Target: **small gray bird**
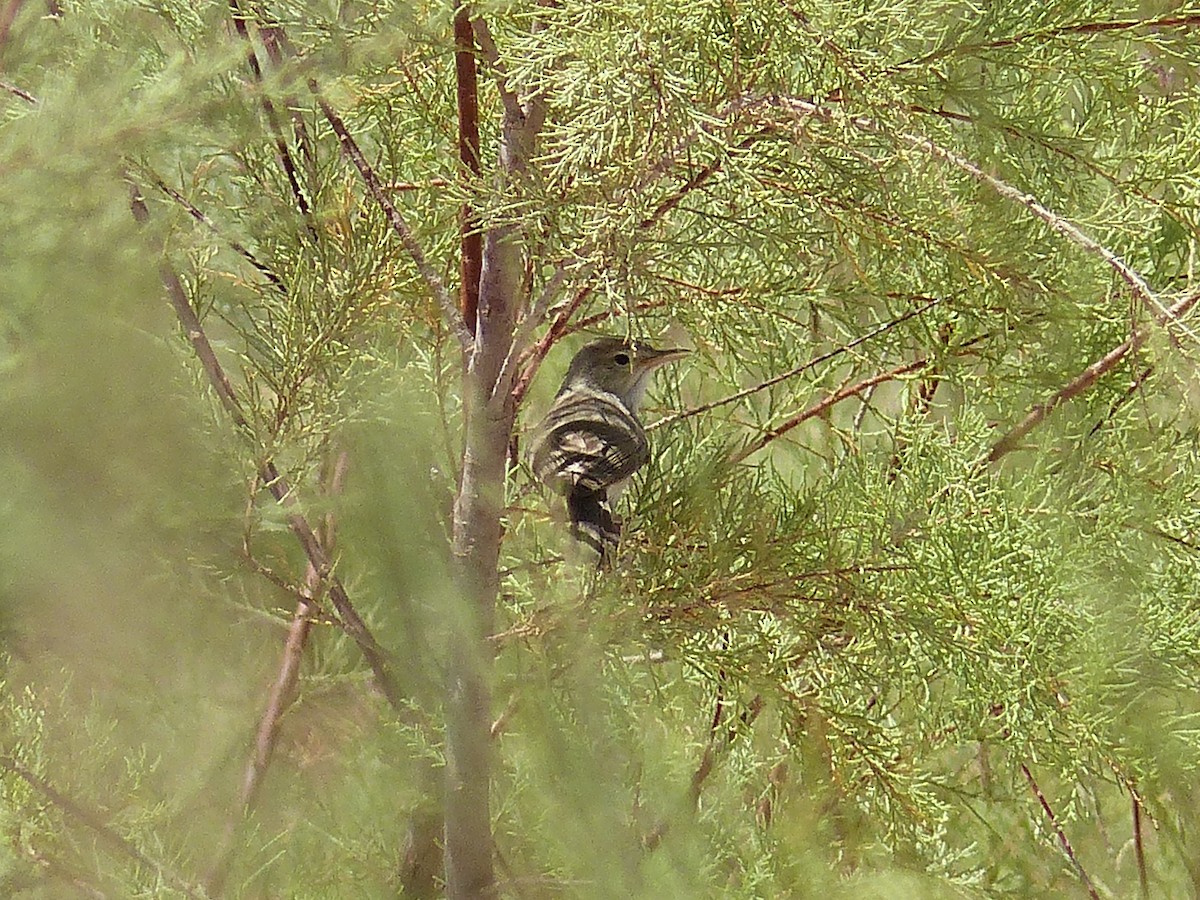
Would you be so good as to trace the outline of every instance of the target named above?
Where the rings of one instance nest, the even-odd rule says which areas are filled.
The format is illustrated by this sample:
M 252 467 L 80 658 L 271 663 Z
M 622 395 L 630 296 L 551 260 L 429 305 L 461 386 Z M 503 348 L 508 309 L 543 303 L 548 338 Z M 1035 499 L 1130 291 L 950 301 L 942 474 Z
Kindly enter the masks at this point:
M 620 534 L 620 529 L 609 504 L 629 478 L 650 459 L 647 436 L 636 415 L 653 372 L 661 366 L 678 359 L 689 351 L 681 349 L 659 350 L 645 343 L 604 337 L 587 344 L 576 355 L 550 409 L 535 431 L 532 443 L 532 466 L 538 478 L 566 497 L 572 535 L 598 552 L 601 566 L 609 565 Z

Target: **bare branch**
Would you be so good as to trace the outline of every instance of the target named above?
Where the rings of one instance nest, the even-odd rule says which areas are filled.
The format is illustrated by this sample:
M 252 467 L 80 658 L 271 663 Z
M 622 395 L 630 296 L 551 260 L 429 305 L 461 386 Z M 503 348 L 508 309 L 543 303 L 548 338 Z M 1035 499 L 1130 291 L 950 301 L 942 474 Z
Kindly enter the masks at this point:
M 13 24 L 22 7 L 24 6 L 25 0 L 11 0 L 0 12 L 0 50 L 6 44 Z
M 319 610 L 319 598 L 325 584 L 311 559 L 307 566 L 304 584 L 289 626 L 278 673 L 269 693 L 267 704 L 257 730 L 253 749 L 245 770 L 239 792 L 238 803 L 226 825 L 224 838 L 205 882 L 212 894 L 221 894 L 233 857 L 237 836 L 248 813 L 252 810 L 263 779 L 274 755 L 284 714 L 296 698 L 303 652 L 316 614 Z M 326 494 L 334 496 L 341 492 L 348 464 L 348 453 L 339 452 L 325 483 Z M 318 537 L 327 551 L 332 552 L 335 540 L 335 524 L 333 512 L 328 512 Z
M 1021 763 L 1020 767 L 1034 795 L 1038 800 L 1059 840 L 1060 845 L 1080 878 L 1092 900 L 1100 900 L 1099 895 L 1090 877 L 1079 862 L 1074 852 L 1073 848 L 1047 799 L 1026 764 Z
M 1140 348 L 1145 342 L 1149 333 L 1148 328 L 1143 327 L 1134 330 L 1130 338 L 1090 365 L 1078 376 L 1045 401 L 1032 407 L 1024 419 L 993 445 L 985 461 L 991 463 L 1016 449 L 1021 439 L 1041 423 L 1059 406 L 1083 393 L 1095 384 L 1100 377 L 1110 371 L 1130 353 Z M 1161 324 L 1168 320 L 1177 321 L 1200 300 L 1200 291 L 1183 298 L 1155 319 Z
M 439 304 L 448 324 L 454 332 L 464 352 L 470 351 L 474 343 L 474 335 L 466 326 L 453 299 L 437 273 L 428 261 L 415 236 L 388 196 L 387 191 L 339 116 L 323 96 L 315 80 L 309 79 L 308 85 L 347 155 L 359 171 L 370 193 L 387 217 L 389 222 Z
M 37 105 L 39 101 L 37 97 L 25 90 L 17 86 L 6 81 L 0 80 L 0 89 L 4 90 L 33 105 Z

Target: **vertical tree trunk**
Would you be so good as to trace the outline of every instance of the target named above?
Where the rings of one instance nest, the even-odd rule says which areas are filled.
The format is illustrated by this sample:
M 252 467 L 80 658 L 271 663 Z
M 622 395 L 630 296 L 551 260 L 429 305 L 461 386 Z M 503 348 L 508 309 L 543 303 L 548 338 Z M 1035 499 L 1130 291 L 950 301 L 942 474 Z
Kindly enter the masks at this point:
M 453 553 L 462 614 L 452 622 L 454 633 L 447 697 L 445 847 L 446 894 L 453 900 L 496 896 L 490 811 L 491 683 L 493 652 L 490 644 L 499 582 L 498 565 L 502 535 L 507 454 L 515 419 L 511 372 L 505 372 L 505 362 L 513 346 L 517 313 L 522 303 L 524 260 L 519 227 L 509 225 L 489 228 L 484 240 L 475 325 L 475 342 L 464 377 L 465 442 L 460 484 L 454 511 Z M 505 190 L 518 194 L 544 114 L 540 104 L 523 107 L 501 82 L 504 111 L 498 157 Z
M 488 639 L 493 632 L 495 603 L 498 591 L 498 563 L 502 531 L 507 450 L 516 414 L 509 390 L 494 390 L 511 344 L 522 268 L 520 251 L 511 235 L 497 229 L 487 236 L 481 279 L 477 346 L 466 376 L 466 435 L 460 488 L 454 511 L 454 556 L 462 614 L 455 620 L 447 710 L 446 857 L 447 895 L 453 899 L 495 896 L 489 796 L 492 651 Z
M 453 899 L 495 896 L 489 797 L 492 651 L 488 639 L 493 631 L 503 510 L 507 452 L 516 412 L 507 386 L 495 389 L 512 342 L 523 265 L 519 246 L 508 229 L 494 229 L 486 238 L 481 281 L 476 346 L 465 380 L 466 433 L 460 488 L 455 504 L 453 549 L 461 613 L 455 621 L 447 709 L 446 858 L 447 895 Z

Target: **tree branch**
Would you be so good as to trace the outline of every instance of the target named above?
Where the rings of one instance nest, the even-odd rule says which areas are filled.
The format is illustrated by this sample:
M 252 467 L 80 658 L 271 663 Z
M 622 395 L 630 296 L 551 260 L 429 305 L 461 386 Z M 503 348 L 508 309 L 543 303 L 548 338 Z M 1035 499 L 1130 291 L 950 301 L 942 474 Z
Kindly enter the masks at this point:
M 1017 448 L 1020 440 L 1047 418 L 1057 407 L 1083 393 L 1094 385 L 1099 378 L 1111 370 L 1130 353 L 1140 348 L 1148 337 L 1149 329 L 1142 327 L 1134 330 L 1130 338 L 1090 365 L 1078 376 L 1045 401 L 1032 407 L 1024 419 L 993 445 L 986 458 L 986 462 L 993 463 Z M 1154 319 L 1161 324 L 1168 320 L 1177 321 L 1200 300 L 1200 290 L 1183 298 Z
M 524 110 L 517 95 L 508 87 L 506 71 L 493 37 L 485 20 L 477 16 L 470 24 L 475 39 L 484 58 L 492 69 L 499 94 L 507 115 L 525 115 Z
M 227 243 L 230 248 L 245 260 L 261 274 L 282 294 L 286 296 L 288 292 L 286 285 L 271 269 L 261 262 L 240 242 L 223 236 L 218 227 L 207 215 L 193 204 L 177 190 L 169 185 L 158 175 L 142 166 L 145 173 L 159 190 L 183 208 L 196 221 L 204 225 L 216 236 Z
M 1093 35 L 1142 28 L 1152 31 L 1157 31 L 1169 28 L 1190 28 L 1200 25 L 1200 14 L 1162 16 L 1157 18 L 1101 21 L 1075 23 L 1016 35 L 992 41 L 972 44 L 961 44 L 935 51 L 900 63 L 890 68 L 894 71 L 903 68 L 920 66 L 952 56 L 959 56 L 1010 47 L 1029 41 L 1047 41 L 1072 35 Z
M 311 207 L 299 183 L 294 161 L 283 134 L 282 125 L 274 104 L 264 91 L 261 95 L 261 104 L 267 119 L 281 166 L 284 172 L 298 208 L 305 219 L 310 234 L 315 239 L 318 234 L 313 220 Z M 256 83 L 261 87 L 264 80 L 263 72 L 257 57 L 247 23 L 250 21 L 250 16 L 242 10 L 238 0 L 228 0 L 235 28 L 238 34 L 247 45 L 247 62 Z
M 0 10 L 0 50 L 2 50 L 7 42 L 13 24 L 22 7 L 24 6 L 25 0 L 12 0 Z
M 864 343 L 924 313 L 943 302 L 946 298 L 933 298 L 923 305 L 881 325 L 843 345 L 820 355 L 792 369 L 728 396 L 664 417 L 648 426 L 646 430 L 651 430 L 710 411 L 724 405 L 737 402 L 799 375 Z
M 39 101 L 36 96 L 25 90 L 13 84 L 6 81 L 0 80 L 0 89 L 4 90 L 14 95 L 32 105 L 37 105 Z
M 339 116 L 322 95 L 315 80 L 309 79 L 308 85 L 345 152 L 360 173 L 370 193 L 382 210 L 438 302 L 463 351 L 468 353 L 474 345 L 474 334 L 466 325 L 453 299 L 439 276 L 425 256 L 415 236 L 392 202 L 383 185 Z
M 882 123 L 864 116 L 843 116 L 831 109 L 803 99 L 782 97 L 774 100 L 780 107 L 798 116 L 815 118 L 821 121 L 847 123 L 858 129 L 887 136 L 957 168 L 990 187 L 1003 198 L 1024 207 L 1058 234 L 1107 263 L 1130 288 L 1136 297 L 1162 314 L 1164 323 L 1175 326 L 1199 344 L 1200 337 L 1174 316 L 1140 275 L 1114 252 L 1094 239 L 1073 223 L 1048 208 L 1031 195 L 1023 192 L 985 171 L 980 166 L 925 137 L 891 130 Z
M 458 148 L 463 180 L 469 183 L 481 177 L 477 66 L 474 50 L 474 34 L 468 9 L 463 0 L 456 0 L 454 19 L 456 94 L 458 119 Z M 479 222 L 469 202 L 465 202 L 460 212 L 460 310 L 465 326 L 473 335 L 476 331 L 480 280 L 482 269 L 482 235 L 479 229 Z
M 1060 845 L 1076 871 L 1092 900 L 1100 900 L 1099 895 L 1089 875 L 1079 862 L 1067 837 L 1047 799 L 1025 763 L 1021 763 L 1020 768 L 1026 779 L 1032 792 L 1045 812 L 1050 823 L 1058 838 Z
M 766 433 L 730 456 L 728 461 L 731 465 L 739 463 L 800 424 L 820 414 L 848 397 L 856 395 L 878 384 L 900 378 L 924 368 L 929 362 L 929 358 L 923 357 L 914 361 L 877 374 L 855 384 L 843 387 L 802 412 L 769 429 Z
M 248 814 L 253 808 L 264 777 L 275 753 L 283 717 L 296 698 L 303 654 L 315 615 L 319 610 L 319 598 L 325 584 L 316 568 L 310 560 L 306 568 L 305 582 L 289 625 L 279 670 L 268 696 L 268 700 L 257 730 L 253 748 L 244 772 L 237 803 L 226 825 L 224 839 L 206 881 L 207 889 L 216 896 L 222 892 L 233 857 L 237 836 Z M 343 451 L 338 454 L 324 486 L 328 495 L 335 496 L 341 493 L 348 464 L 348 454 Z M 332 512 L 326 514 L 318 537 L 327 551 L 332 552 L 335 541 L 335 519 Z
M 502 373 L 502 382 L 515 382 L 512 396 L 520 400 L 550 347 L 561 337 L 570 318 L 591 291 L 591 286 L 585 281 L 572 299 L 565 304 L 548 333 L 539 341 L 535 353 L 526 352 L 533 333 L 550 311 L 550 304 L 565 283 L 572 266 L 577 268 L 576 277 L 590 278 L 597 266 L 587 258 L 600 244 L 599 237 L 591 239 L 556 263 L 551 276 L 522 319 L 506 358 Z M 655 161 L 627 191 L 625 196 L 636 196 L 669 172 L 682 153 L 704 135 L 711 134 L 715 127 L 712 121 L 706 121 L 679 140 L 671 150 Z M 660 204 L 636 226 L 640 231 L 652 227 L 679 204 L 686 195 L 701 186 L 721 168 L 722 160 L 716 160 L 705 167 Z M 767 101 L 747 95 L 732 100 L 714 119 L 724 120 Z M 744 149 L 761 139 L 762 135 L 751 135 L 738 148 Z M 526 363 L 519 376 L 516 371 L 518 363 Z
M 380 688 L 394 709 L 403 710 L 403 698 L 391 672 L 391 662 L 355 609 L 339 579 L 333 572 L 333 564 L 308 522 L 292 490 L 271 459 L 259 463 L 259 476 L 277 502 L 284 508 L 289 528 L 300 543 L 308 560 L 320 575 L 326 585 L 343 629 L 355 642 L 371 667 Z M 172 306 L 180 323 L 221 403 L 240 431 L 251 435 L 253 430 L 242 409 L 232 385 L 187 297 L 183 284 L 172 268 L 164 261 L 160 267 L 160 274 Z M 139 188 L 131 182 L 131 208 L 136 221 L 142 224 L 148 222 L 149 212 Z

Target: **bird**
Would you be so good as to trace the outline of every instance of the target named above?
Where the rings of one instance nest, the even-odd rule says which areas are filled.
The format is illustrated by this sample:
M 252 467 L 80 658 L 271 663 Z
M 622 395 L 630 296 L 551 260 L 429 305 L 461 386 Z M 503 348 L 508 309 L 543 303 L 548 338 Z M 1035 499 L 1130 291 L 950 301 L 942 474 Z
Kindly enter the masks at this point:
M 537 478 L 566 498 L 572 537 L 596 551 L 601 568 L 610 566 L 620 535 L 620 522 L 612 514 L 611 504 L 630 477 L 650 459 L 648 438 L 636 414 L 655 370 L 688 354 L 686 349 L 657 349 L 645 342 L 609 337 L 592 340 L 576 353 L 548 412 L 535 429 L 531 445 L 532 467 Z

